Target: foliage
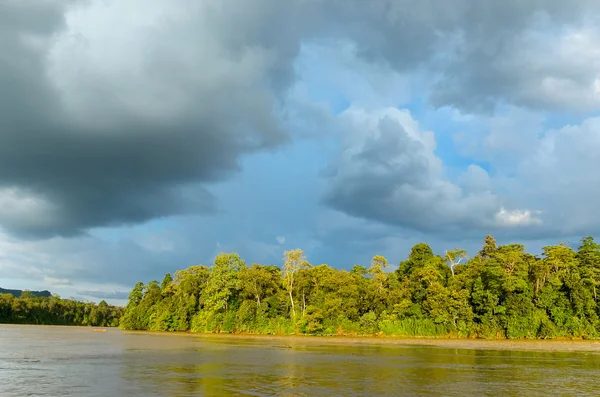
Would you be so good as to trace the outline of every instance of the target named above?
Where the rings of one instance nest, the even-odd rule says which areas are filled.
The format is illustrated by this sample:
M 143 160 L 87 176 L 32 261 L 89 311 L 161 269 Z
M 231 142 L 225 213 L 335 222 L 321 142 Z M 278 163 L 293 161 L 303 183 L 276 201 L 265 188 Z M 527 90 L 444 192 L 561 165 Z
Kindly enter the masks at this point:
M 0 323 L 50 325 L 62 325 L 105 326 L 114 327 L 119 326 L 119 320 L 123 314 L 124 308 L 108 305 L 104 300 L 99 303 L 77 301 L 73 299 L 62 299 L 56 296 L 44 297 L 37 297 L 23 292 L 20 297 L 16 297 L 11 294 L 0 294 Z
M 469 259 L 465 251 L 457 248 L 437 256 L 426 243 L 416 244 L 394 272 L 387 271 L 388 260 L 380 255 L 374 256 L 369 268 L 357 264 L 350 271 L 334 269 L 325 264 L 314 266 L 307 262 L 303 252 L 298 249 L 285 252 L 281 268 L 256 264 L 249 266 L 236 254 L 219 254 L 213 267 L 195 266 L 176 272 L 173 278 L 168 273 L 162 282 L 138 283 L 132 291 L 120 326 L 127 329 L 206 332 L 238 332 L 270 334 L 373 335 L 503 338 L 542 338 L 573 337 L 594 338 L 600 335 L 600 309 L 597 296 L 600 283 L 600 246 L 590 237 L 585 237 L 577 251 L 564 244 L 545 247 L 540 258 L 527 253 L 521 244 L 498 245 L 495 239 L 487 235 L 481 250 Z

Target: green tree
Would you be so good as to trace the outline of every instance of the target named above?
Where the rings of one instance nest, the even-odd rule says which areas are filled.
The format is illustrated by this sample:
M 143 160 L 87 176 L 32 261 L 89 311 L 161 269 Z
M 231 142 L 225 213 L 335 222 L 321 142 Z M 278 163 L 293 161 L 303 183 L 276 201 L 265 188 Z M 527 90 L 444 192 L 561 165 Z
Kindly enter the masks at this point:
M 444 258 L 447 262 L 449 266 L 451 271 L 452 276 L 453 278 L 455 274 L 455 270 L 456 266 L 460 265 L 461 261 L 467 257 L 467 252 L 464 250 L 458 248 L 453 250 L 445 252 Z
M 597 303 L 597 288 L 600 283 L 600 245 L 596 243 L 591 235 L 582 239 L 577 254 L 577 258 L 581 269 L 582 281 L 592 287 L 594 299 Z
M 204 306 L 205 310 L 215 313 L 227 311 L 234 299 L 239 286 L 239 272 L 243 270 L 246 266 L 237 253 L 222 253 L 216 257 L 214 267 L 212 267 L 204 292 Z
M 294 284 L 296 275 L 298 271 L 309 266 L 309 264 L 306 260 L 304 253 L 301 249 L 296 249 L 284 252 L 284 260 L 283 271 L 285 286 L 286 290 L 287 290 L 290 302 L 292 317 L 295 322 L 296 317 L 296 310 L 293 296 L 295 284 Z
M 173 279 L 170 273 L 166 273 L 161 283 L 161 291 L 165 292 L 171 285 L 173 281 Z
M 522 244 L 499 245 L 489 234 L 478 254 L 468 259 L 466 251 L 458 249 L 437 256 L 425 242 L 415 245 L 396 272 L 386 272 L 388 261 L 382 256 L 374 256 L 369 267 L 356 265 L 349 271 L 336 269 L 327 265 L 311 266 L 300 249 L 285 252 L 283 268 L 254 264 L 249 268 L 237 254 L 219 254 L 212 267 L 194 266 L 176 272 L 171 280 L 168 273 L 162 282 L 137 283 L 131 292 L 128 304 L 122 312 L 102 302 L 98 305 L 54 298 L 44 300 L 34 297 L 16 298 L 11 295 L 0 295 L 0 322 L 101 324 L 119 324 L 126 329 L 209 332 L 246 332 L 288 334 L 298 332 L 309 334 L 376 334 L 424 336 L 469 336 L 518 338 L 599 337 L 600 328 L 597 288 L 600 278 L 600 248 L 591 237 L 584 238 L 577 252 L 564 244 L 544 247 L 541 258 L 528 254 Z

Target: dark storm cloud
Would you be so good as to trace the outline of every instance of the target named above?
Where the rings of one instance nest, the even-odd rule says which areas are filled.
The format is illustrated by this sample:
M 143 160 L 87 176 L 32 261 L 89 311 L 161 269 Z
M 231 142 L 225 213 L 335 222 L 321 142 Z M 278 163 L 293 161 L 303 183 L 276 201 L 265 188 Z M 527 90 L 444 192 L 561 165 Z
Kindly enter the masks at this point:
M 522 34 L 533 31 L 550 38 L 560 36 L 560 26 L 578 26 L 584 18 L 593 21 L 600 6 L 594 1 L 487 1 L 345 0 L 260 0 L 245 8 L 233 1 L 169 2 L 120 1 L 116 2 L 8 1 L 0 5 L 0 226 L 22 236 L 74 235 L 94 227 L 137 223 L 174 214 L 215 211 L 217 203 L 207 189 L 207 183 L 221 181 L 240 170 L 241 155 L 278 147 L 289 139 L 280 114 L 285 114 L 285 90 L 295 79 L 293 64 L 302 42 L 322 38 L 339 38 L 355 42 L 359 55 L 371 61 L 385 63 L 400 71 L 424 71 L 432 75 L 431 100 L 438 105 L 450 105 L 470 112 L 492 107 L 497 99 L 535 107 L 551 96 L 545 81 L 559 81 L 575 94 L 587 88 L 597 72 L 589 62 L 578 65 L 578 78 L 568 73 L 573 57 L 559 51 L 556 63 L 531 64 L 529 48 L 541 54 L 548 48 L 535 39 L 519 40 Z M 411 142 L 390 141 L 372 145 L 355 158 L 365 166 L 389 169 L 383 174 L 368 171 L 353 173 L 349 183 L 330 193 L 329 204 L 349 213 L 374 219 L 393 219 L 396 213 L 412 216 L 417 209 L 410 201 L 401 202 L 383 194 L 376 205 L 360 206 L 369 189 L 390 193 L 392 184 L 417 187 L 418 196 L 408 195 L 418 202 L 441 201 L 458 197 L 452 186 L 434 183 L 418 177 L 424 166 L 416 156 L 403 166 L 381 164 L 377 152 L 394 149 L 411 155 Z M 473 202 L 464 199 L 459 206 L 438 207 L 449 219 L 469 226 Z M 476 201 L 480 211 L 491 211 L 480 199 Z
M 184 41 L 179 53 L 161 44 L 160 29 L 149 33 L 150 39 L 156 39 L 155 47 L 140 39 L 143 54 L 137 54 L 141 68 L 133 76 L 126 60 L 107 58 L 116 54 L 106 51 L 98 66 L 91 63 L 103 37 L 91 27 L 82 33 L 64 20 L 67 3 L 32 3 L 8 2 L 0 14 L 1 47 L 0 88 L 0 224 L 11 232 L 26 236 L 72 235 L 91 227 L 142 222 L 157 217 L 215 209 L 214 199 L 199 182 L 220 181 L 239 169 L 239 155 L 279 145 L 287 139 L 274 116 L 274 97 L 266 87 L 267 80 L 282 86 L 289 79 L 277 53 L 270 62 L 270 43 L 256 40 L 255 45 L 264 47 L 240 60 L 243 54 L 232 54 L 233 59 L 201 59 L 205 53 L 211 54 L 211 42 L 199 50 L 194 40 L 175 37 Z M 226 32 L 217 38 L 224 50 L 237 51 L 244 31 L 232 36 Z M 213 86 L 200 75 L 208 72 L 214 74 L 221 73 L 221 86 Z M 78 35 L 89 34 L 81 39 L 85 45 L 81 47 L 69 41 Z M 104 70 L 102 62 L 117 62 L 114 72 Z M 170 100 L 181 100 L 179 107 L 169 113 Z M 174 24 L 161 28 L 176 35 L 176 29 Z M 186 51 L 197 57 L 186 64 Z M 224 65 L 232 70 L 217 70 Z M 99 29 L 111 30 L 107 24 Z

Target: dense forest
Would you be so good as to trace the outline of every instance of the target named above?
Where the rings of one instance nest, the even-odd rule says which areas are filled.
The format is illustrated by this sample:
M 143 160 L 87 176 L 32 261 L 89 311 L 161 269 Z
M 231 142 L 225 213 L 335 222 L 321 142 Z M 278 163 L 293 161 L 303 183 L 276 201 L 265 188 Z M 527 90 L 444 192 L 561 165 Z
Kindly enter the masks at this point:
M 590 237 L 583 238 L 577 251 L 565 244 L 544 247 L 541 258 L 527 253 L 521 244 L 500 245 L 488 234 L 480 252 L 468 259 L 465 250 L 456 249 L 437 256 L 426 243 L 416 244 L 396 271 L 387 271 L 388 263 L 385 257 L 375 256 L 368 268 L 356 265 L 350 271 L 334 269 L 325 264 L 314 266 L 307 262 L 301 249 L 285 252 L 282 267 L 253 264 L 249 266 L 235 253 L 217 255 L 213 267 L 195 266 L 166 275 L 162 282 L 137 283 L 130 294 L 120 326 L 125 329 L 174 331 L 291 334 L 441 336 L 490 338 L 541 338 L 574 337 L 592 338 L 600 335 L 599 307 L 597 294 L 600 281 L 600 246 Z
M 56 296 L 40 297 L 35 296 L 29 291 L 23 291 L 18 298 L 11 294 L 0 294 L 0 323 L 52 325 L 80 325 L 103 326 L 118 326 L 120 318 L 123 314 L 123 308 L 109 305 L 103 300 L 98 304 L 91 302 L 82 302 L 71 299 L 62 299 Z

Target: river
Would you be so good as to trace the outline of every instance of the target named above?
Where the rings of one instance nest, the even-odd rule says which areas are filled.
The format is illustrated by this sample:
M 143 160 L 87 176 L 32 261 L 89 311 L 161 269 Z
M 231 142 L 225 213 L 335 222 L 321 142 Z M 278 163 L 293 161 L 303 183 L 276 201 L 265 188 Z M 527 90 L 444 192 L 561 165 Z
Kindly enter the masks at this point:
M 463 341 L 381 341 L 367 339 L 279 338 L 177 335 L 125 332 L 115 329 L 99 332 L 82 327 L 19 326 L 0 325 L 0 397 L 43 396 L 328 396 L 502 396 L 595 395 L 600 388 L 600 345 L 596 342 L 527 343 Z

